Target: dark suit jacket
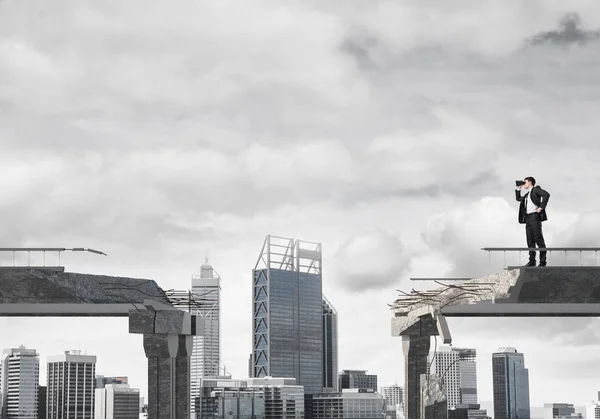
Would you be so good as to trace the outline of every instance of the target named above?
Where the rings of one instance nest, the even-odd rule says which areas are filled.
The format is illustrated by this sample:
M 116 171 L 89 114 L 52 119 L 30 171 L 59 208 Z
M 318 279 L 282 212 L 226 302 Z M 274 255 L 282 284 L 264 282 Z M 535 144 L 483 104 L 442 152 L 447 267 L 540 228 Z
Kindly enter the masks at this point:
M 527 216 L 524 198 L 528 196 L 534 204 L 542 209 L 540 213 L 540 218 L 542 222 L 547 220 L 547 215 L 545 209 L 548 203 L 550 195 L 547 191 L 543 190 L 540 186 L 534 186 L 529 193 L 522 197 L 519 190 L 515 190 L 516 194 L 516 200 L 520 201 L 519 214 L 519 223 L 524 224 L 526 223 L 526 216 Z

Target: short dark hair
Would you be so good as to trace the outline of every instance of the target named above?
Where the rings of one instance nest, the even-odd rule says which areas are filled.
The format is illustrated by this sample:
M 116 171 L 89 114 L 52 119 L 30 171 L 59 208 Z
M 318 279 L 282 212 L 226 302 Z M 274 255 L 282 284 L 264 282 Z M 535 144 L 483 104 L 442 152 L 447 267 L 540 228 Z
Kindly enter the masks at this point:
M 532 184 L 534 187 L 536 184 L 536 179 L 530 176 L 528 177 L 527 177 L 523 180 L 529 180 Z

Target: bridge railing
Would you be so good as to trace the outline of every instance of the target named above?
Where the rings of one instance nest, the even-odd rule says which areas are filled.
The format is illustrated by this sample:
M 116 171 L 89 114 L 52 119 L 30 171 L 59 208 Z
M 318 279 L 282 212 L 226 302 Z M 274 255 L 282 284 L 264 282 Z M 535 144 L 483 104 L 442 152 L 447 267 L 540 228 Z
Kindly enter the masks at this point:
M 58 253 L 58 266 L 62 262 L 60 261 L 61 253 L 66 251 L 81 252 L 87 252 L 107 256 L 107 254 L 101 251 L 93 249 L 80 247 L 78 248 L 55 248 L 47 247 L 49 248 L 26 247 L 24 248 L 0 248 L 0 252 L 12 253 L 12 267 L 32 267 L 31 262 L 31 253 L 43 253 L 43 265 L 40 267 L 46 267 L 46 253 Z M 17 259 L 16 257 L 17 253 L 24 253 L 27 252 L 27 265 L 21 264 L 17 264 Z
M 600 247 L 553 247 L 539 248 L 517 247 L 485 247 L 480 250 L 488 252 L 488 259 L 491 266 L 491 252 L 503 252 L 504 258 L 504 266 L 507 266 L 506 261 L 506 252 L 519 252 L 519 264 L 521 264 L 521 258 L 522 252 L 528 252 L 532 251 L 537 252 L 544 251 L 548 252 L 548 260 L 549 262 L 553 251 L 554 252 L 564 252 L 565 257 L 565 261 L 569 252 L 579 252 L 581 261 L 583 258 L 583 253 L 594 252 L 595 264 L 598 265 L 598 252 L 600 251 Z

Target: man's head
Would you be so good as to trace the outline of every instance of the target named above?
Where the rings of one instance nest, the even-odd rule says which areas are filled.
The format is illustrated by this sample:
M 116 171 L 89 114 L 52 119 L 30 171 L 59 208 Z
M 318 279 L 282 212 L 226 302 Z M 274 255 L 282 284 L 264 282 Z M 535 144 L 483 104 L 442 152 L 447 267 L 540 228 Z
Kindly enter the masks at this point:
M 535 186 L 536 183 L 535 178 L 531 177 L 528 177 L 524 178 L 524 188 L 529 189 Z

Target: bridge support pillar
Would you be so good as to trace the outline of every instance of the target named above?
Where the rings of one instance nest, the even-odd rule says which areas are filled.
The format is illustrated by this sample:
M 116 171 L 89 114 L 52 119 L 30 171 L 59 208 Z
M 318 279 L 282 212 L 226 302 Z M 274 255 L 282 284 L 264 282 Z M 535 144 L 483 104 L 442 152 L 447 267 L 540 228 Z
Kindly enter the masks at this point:
M 143 334 L 143 343 L 145 354 L 148 360 L 148 419 L 190 419 L 191 396 L 190 387 L 190 359 L 193 348 L 193 335 L 203 335 L 203 326 L 202 319 L 180 310 L 154 302 L 145 302 L 146 308 L 142 310 L 131 310 L 129 316 L 129 332 Z

